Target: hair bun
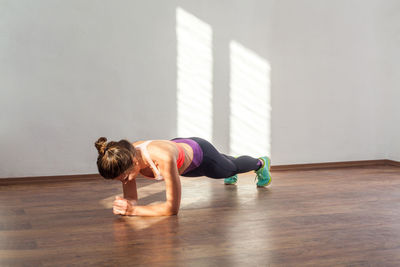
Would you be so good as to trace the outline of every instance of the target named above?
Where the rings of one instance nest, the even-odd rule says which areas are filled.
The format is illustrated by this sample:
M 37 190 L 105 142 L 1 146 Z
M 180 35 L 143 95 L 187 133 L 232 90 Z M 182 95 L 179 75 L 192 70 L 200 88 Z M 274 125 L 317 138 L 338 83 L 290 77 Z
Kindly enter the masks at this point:
M 105 149 L 107 144 L 106 145 L 107 140 L 108 139 L 104 137 L 100 137 L 95 143 L 95 147 L 96 147 L 99 153 L 99 154 L 103 155 L 105 153 Z

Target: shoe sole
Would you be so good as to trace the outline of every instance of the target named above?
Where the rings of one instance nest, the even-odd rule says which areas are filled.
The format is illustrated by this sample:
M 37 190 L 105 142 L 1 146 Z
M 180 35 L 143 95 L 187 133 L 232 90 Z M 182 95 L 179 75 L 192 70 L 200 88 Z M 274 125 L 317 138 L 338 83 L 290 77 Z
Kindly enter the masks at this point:
M 262 186 L 258 185 L 257 186 L 258 188 L 262 188 L 266 187 L 270 185 L 272 181 L 272 180 L 271 178 L 267 184 Z

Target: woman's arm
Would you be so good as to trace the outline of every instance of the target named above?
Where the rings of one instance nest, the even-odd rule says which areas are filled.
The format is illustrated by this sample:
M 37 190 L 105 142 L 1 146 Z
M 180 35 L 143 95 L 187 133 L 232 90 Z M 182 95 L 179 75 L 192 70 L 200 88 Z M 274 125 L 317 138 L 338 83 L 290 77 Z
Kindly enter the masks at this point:
M 136 181 L 136 179 L 134 179 L 129 181 L 125 184 L 124 182 L 123 185 L 123 194 L 125 199 L 137 201 L 138 199 Z
M 114 201 L 114 206 L 118 207 L 114 211 L 114 213 L 119 214 L 126 215 L 149 216 L 165 216 L 176 215 L 179 210 L 181 198 L 181 185 L 179 176 L 178 171 L 174 157 L 166 157 L 160 161 L 160 171 L 164 178 L 166 186 L 166 202 L 159 204 L 144 206 L 137 206 L 133 205 L 128 201 L 118 198 Z M 117 213 L 115 211 L 117 209 Z M 137 198 L 137 192 L 136 195 Z
M 125 216 L 127 211 L 132 209 L 131 207 L 135 206 L 137 202 L 138 198 L 137 194 L 136 179 L 134 179 L 127 182 L 128 183 L 123 183 L 123 198 L 116 196 L 113 205 L 113 213 L 117 215 L 120 214 Z
M 164 178 L 166 187 L 166 202 L 160 204 L 145 206 L 134 206 L 132 210 L 129 215 L 148 216 L 165 216 L 176 215 L 179 210 L 181 198 L 181 185 L 177 167 L 176 165 L 176 161 L 173 157 L 169 157 L 163 159 L 160 165 L 160 171 Z

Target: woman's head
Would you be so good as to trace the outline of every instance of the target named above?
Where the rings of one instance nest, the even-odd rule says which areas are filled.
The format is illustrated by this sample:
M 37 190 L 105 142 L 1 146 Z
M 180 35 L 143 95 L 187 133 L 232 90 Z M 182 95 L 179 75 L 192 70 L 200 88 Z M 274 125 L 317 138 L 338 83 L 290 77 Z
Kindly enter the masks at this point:
M 99 154 L 97 160 L 97 164 L 100 175 L 107 179 L 113 179 L 119 177 L 133 167 L 135 162 L 136 151 L 133 145 L 129 141 L 125 140 L 121 140 L 117 142 L 111 141 L 107 143 L 107 139 L 105 137 L 101 137 L 95 142 L 95 146 L 97 149 Z

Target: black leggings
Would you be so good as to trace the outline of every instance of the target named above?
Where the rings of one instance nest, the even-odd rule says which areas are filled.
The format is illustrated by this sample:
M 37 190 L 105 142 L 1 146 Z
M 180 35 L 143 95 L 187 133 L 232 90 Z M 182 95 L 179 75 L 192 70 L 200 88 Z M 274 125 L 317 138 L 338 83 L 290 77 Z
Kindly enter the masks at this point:
M 196 168 L 187 173 L 181 175 L 184 176 L 189 177 L 206 176 L 212 178 L 227 178 L 236 174 L 248 172 L 259 168 L 259 160 L 255 158 L 248 156 L 241 156 L 237 158 L 223 154 L 219 153 L 213 145 L 207 141 L 201 138 L 195 137 L 190 138 L 199 144 L 203 152 L 203 159 L 199 167 Z

